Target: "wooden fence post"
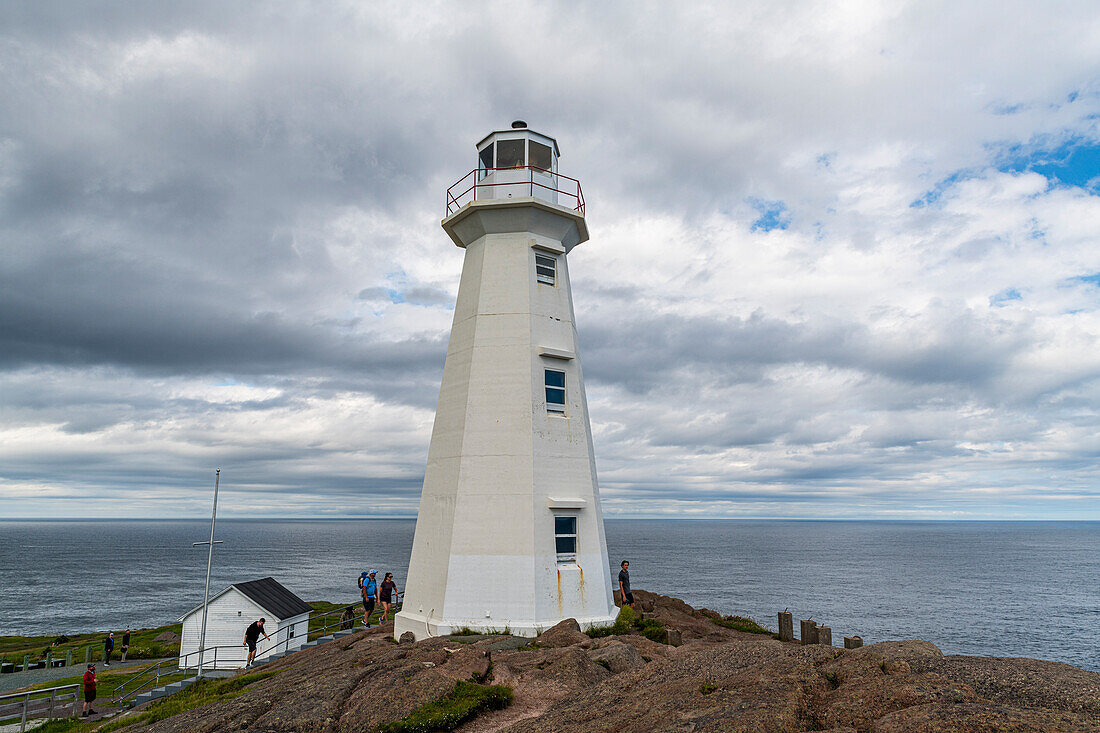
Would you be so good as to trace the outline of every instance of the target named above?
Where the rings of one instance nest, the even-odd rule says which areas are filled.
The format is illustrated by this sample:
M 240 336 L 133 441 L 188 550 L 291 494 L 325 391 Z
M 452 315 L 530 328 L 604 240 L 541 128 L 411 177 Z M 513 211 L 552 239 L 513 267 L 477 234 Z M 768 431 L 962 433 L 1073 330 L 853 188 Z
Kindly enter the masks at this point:
M 825 626 L 816 626 L 817 643 L 821 645 L 832 646 L 831 633 L 831 627 Z
M 817 644 L 817 638 L 816 623 L 811 620 L 800 620 L 800 644 L 804 645 Z
M 778 613 L 778 618 L 779 640 L 783 642 L 790 642 L 794 640 L 793 631 L 793 617 L 792 612 L 784 611 Z

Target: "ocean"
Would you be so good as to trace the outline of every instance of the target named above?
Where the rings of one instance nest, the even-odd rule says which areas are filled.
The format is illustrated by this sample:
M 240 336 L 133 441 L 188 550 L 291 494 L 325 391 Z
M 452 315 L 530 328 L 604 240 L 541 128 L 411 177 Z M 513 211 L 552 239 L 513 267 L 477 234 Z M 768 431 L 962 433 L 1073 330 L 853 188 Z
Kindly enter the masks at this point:
M 608 520 L 606 530 L 611 566 L 629 558 L 633 586 L 678 597 L 695 606 L 754 618 L 775 629 L 777 611 L 790 609 L 796 621 L 809 617 L 832 628 L 834 642 L 858 633 L 866 643 L 894 639 L 925 639 L 951 654 L 1035 657 L 1100 671 L 1100 641 L 1091 633 L 1100 620 L 1100 522 Z M 207 549 L 190 544 L 208 539 L 208 521 L 37 521 L 2 520 L 0 530 L 0 635 L 78 632 L 169 624 L 202 601 Z M 415 522 L 407 519 L 381 520 L 219 521 L 211 585 L 212 594 L 232 582 L 272 576 L 306 600 L 355 601 L 358 573 L 371 567 L 392 572 L 403 590 Z

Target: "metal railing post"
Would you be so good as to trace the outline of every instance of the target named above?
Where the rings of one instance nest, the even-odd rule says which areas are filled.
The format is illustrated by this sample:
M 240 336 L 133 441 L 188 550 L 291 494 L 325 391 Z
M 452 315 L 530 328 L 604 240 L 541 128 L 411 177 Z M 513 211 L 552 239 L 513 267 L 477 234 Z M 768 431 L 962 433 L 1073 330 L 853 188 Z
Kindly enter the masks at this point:
M 22 715 L 21 720 L 20 729 L 21 733 L 26 730 L 26 725 L 28 714 L 29 705 L 30 697 L 29 691 L 24 697 L 24 703 Z

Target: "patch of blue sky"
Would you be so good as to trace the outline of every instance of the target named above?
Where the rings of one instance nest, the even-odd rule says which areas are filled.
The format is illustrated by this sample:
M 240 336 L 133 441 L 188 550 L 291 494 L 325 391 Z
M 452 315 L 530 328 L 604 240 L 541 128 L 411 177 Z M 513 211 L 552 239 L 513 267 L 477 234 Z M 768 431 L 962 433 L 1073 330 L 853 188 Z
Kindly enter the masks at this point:
M 1009 301 L 1022 300 L 1022 295 L 1016 288 L 1009 288 L 990 297 L 990 306 L 999 307 L 1006 305 Z
M 777 229 L 784 230 L 788 228 L 791 222 L 791 216 L 784 201 L 763 199 L 751 197 L 746 200 L 759 214 L 758 218 L 751 224 L 751 231 L 760 231 L 769 232 Z
M 962 169 L 955 172 L 938 182 L 922 196 L 910 203 L 910 208 L 922 208 L 937 203 L 948 189 L 954 186 L 954 185 L 975 175 L 974 171 L 967 169 Z
M 1002 152 L 996 163 L 997 170 L 1011 173 L 1036 172 L 1060 185 L 1080 187 L 1095 193 L 1100 193 L 1100 141 L 1079 136 L 1057 141 L 1043 141 L 1032 144 L 1011 146 Z
M 1082 276 L 1075 278 L 1077 280 L 1081 282 L 1089 283 L 1098 287 L 1100 287 L 1100 272 L 1099 272 L 1088 275 Z

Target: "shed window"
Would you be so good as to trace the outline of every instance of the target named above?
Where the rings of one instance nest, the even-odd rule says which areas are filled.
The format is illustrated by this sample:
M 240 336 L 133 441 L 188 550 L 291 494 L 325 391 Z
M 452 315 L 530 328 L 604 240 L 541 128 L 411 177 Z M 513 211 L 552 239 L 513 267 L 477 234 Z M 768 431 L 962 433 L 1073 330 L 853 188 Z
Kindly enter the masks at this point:
M 531 140 L 529 143 L 529 165 L 550 172 L 552 168 L 552 152 L 550 147 Z
M 479 153 L 479 164 L 478 178 L 479 180 L 488 175 L 493 167 L 493 144 L 491 143 Z
M 518 140 L 500 140 L 496 142 L 497 152 L 496 168 L 508 168 L 523 167 L 525 164 L 525 140 L 522 139 Z
M 564 414 L 565 410 L 565 398 L 566 394 L 565 387 L 565 372 L 551 369 L 545 369 L 545 389 L 547 409 L 548 413 Z
M 556 275 L 556 257 L 535 254 L 536 278 L 538 282 L 550 285 L 555 285 Z
M 556 516 L 554 517 L 555 529 L 555 546 L 558 562 L 574 562 L 576 558 L 577 535 L 576 522 L 576 516 Z

